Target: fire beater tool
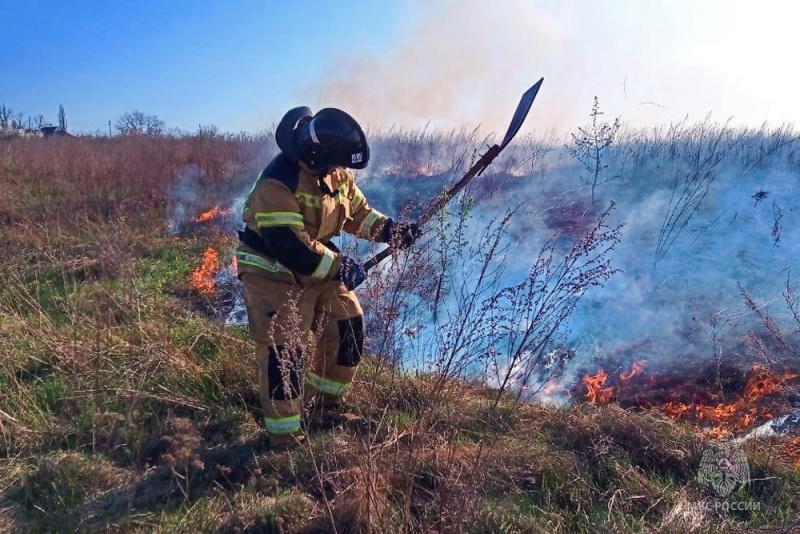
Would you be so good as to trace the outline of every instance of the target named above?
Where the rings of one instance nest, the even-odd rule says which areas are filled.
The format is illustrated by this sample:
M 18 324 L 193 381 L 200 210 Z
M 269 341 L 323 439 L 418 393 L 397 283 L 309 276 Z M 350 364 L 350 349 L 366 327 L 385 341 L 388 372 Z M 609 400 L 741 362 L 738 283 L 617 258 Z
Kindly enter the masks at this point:
M 417 222 L 421 226 L 427 223 L 446 203 L 463 189 L 472 179 L 481 174 L 510 142 L 518 132 L 526 118 L 533 102 L 543 82 L 543 77 L 523 94 L 509 125 L 508 129 L 501 143 L 491 146 L 463 176 L 460 180 L 445 193 L 434 199 Z M 378 253 L 362 265 L 366 272 L 391 255 L 394 249 L 390 247 Z

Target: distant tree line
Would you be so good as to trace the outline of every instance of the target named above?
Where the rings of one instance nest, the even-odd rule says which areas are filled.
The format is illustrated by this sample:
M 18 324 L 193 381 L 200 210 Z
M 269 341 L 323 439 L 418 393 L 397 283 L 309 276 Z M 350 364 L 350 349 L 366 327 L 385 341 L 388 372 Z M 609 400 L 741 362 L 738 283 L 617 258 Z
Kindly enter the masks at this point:
M 45 119 L 44 115 L 26 116 L 23 112 L 17 111 L 3 103 L 0 106 L 0 133 L 5 137 L 32 135 L 38 135 L 67 134 L 67 119 L 64 107 L 60 104 L 57 116 L 57 125 L 54 125 Z M 165 124 L 157 115 L 147 114 L 138 110 L 124 112 L 114 123 L 114 131 L 121 135 L 147 135 L 156 136 L 165 134 Z M 200 135 L 206 134 L 210 131 L 216 133 L 216 127 L 201 127 Z M 109 121 L 109 135 L 113 135 L 111 128 L 111 121 Z
M 13 136 L 23 134 L 33 134 L 37 133 L 45 135 L 56 134 L 67 134 L 67 125 L 66 114 L 63 105 L 59 105 L 58 118 L 58 125 L 55 126 L 46 121 L 43 115 L 29 116 L 25 119 L 24 113 L 16 111 L 2 103 L 0 106 L 0 132 L 4 136 Z

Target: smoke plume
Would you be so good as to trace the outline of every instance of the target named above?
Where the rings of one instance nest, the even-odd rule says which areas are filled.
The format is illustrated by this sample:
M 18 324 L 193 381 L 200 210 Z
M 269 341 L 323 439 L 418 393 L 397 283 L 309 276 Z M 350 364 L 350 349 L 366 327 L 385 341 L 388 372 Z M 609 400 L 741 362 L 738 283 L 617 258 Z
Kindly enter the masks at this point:
M 397 45 L 383 57 L 358 52 L 359 56 L 342 59 L 323 76 L 321 85 L 309 90 L 309 98 L 316 108 L 324 106 L 346 107 L 359 121 L 371 127 L 398 126 L 416 128 L 429 124 L 438 130 L 478 124 L 501 135 L 522 93 L 540 77 L 563 72 L 564 55 L 558 21 L 532 3 L 514 2 L 491 3 L 474 0 L 463 1 L 443 0 L 410 5 L 409 23 Z M 547 108 L 537 110 L 536 114 L 548 117 L 547 124 L 555 123 L 563 111 L 552 100 Z

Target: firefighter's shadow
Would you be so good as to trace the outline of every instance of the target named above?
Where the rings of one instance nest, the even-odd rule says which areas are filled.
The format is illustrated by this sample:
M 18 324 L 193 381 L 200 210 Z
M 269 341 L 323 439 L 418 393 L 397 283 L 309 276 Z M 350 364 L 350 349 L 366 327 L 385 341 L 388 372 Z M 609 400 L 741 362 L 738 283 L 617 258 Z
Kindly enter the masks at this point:
M 185 463 L 161 464 L 151 468 L 135 481 L 91 498 L 68 513 L 64 521 L 79 530 L 92 530 L 126 522 L 133 516 L 157 512 L 168 512 L 222 491 L 234 493 L 250 486 L 259 487 L 259 480 L 263 479 L 265 471 L 278 475 L 283 471 L 280 466 L 285 463 L 287 453 L 270 451 L 267 433 L 261 432 L 247 440 L 233 444 L 210 446 L 203 443 Z M 369 431 L 366 421 L 361 419 L 319 422 L 307 426 L 307 430 L 315 434 L 341 431 L 344 427 L 348 433 L 357 434 Z M 276 484 L 283 485 L 279 479 Z
M 280 466 L 285 460 L 285 453 L 271 451 L 267 434 L 262 431 L 243 441 L 224 443 L 227 439 L 236 439 L 227 422 L 218 420 L 218 424 L 208 423 L 202 432 L 203 437 L 197 447 L 181 461 L 166 462 L 165 455 L 153 453 L 153 461 L 160 463 L 148 469 L 137 480 L 94 497 L 68 512 L 65 521 L 80 530 L 89 530 L 128 521 L 131 516 L 156 512 L 168 512 L 222 491 L 236 492 L 246 487 L 258 485 L 265 472 L 282 473 Z M 309 435 L 330 434 L 344 431 L 353 435 L 368 433 L 370 429 L 366 419 L 350 414 L 318 417 L 305 412 L 303 426 Z M 261 426 L 263 419 L 258 390 L 252 388 L 243 388 L 230 393 L 229 400 L 243 407 L 251 418 Z
M 231 403 L 243 407 L 249 418 L 261 426 L 263 420 L 263 413 L 261 406 L 260 396 L 258 390 L 254 388 L 243 387 L 227 395 L 227 400 Z
M 244 487 L 256 474 L 261 460 L 270 451 L 267 435 L 261 433 L 256 436 L 240 443 L 201 449 L 186 463 L 161 464 L 152 468 L 135 481 L 94 497 L 71 511 L 66 519 L 80 530 L 85 529 L 92 530 L 95 526 L 117 524 L 141 512 L 169 511 L 224 489 L 229 491 Z

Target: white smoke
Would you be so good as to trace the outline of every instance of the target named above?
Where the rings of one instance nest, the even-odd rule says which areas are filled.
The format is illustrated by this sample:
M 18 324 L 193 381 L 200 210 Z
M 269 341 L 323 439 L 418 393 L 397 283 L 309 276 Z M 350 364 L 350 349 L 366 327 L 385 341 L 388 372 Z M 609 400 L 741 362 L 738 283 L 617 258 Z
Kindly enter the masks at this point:
M 167 229 L 171 235 L 176 235 L 182 233 L 185 225 L 188 221 L 192 220 L 196 213 L 189 211 L 196 207 L 199 196 L 199 182 L 202 176 L 202 172 L 197 165 L 191 164 L 183 167 L 173 182 L 170 188 L 170 202 L 167 215 Z
M 379 56 L 360 49 L 334 64 L 316 86 L 305 91 L 314 107 L 331 106 L 344 108 L 365 125 L 377 127 L 395 124 L 415 128 L 428 124 L 437 130 L 482 125 L 485 130 L 498 132 L 503 129 L 522 93 L 542 76 L 557 76 L 575 62 L 565 59 L 561 22 L 546 10 L 532 2 L 497 2 L 442 0 L 430 2 L 408 3 L 408 23 L 400 28 L 402 37 L 396 47 Z M 550 105 L 537 111 L 549 124 L 556 124 L 567 109 L 551 100 Z
M 595 360 L 625 362 L 647 359 L 649 368 L 698 364 L 720 354 L 725 357 L 745 350 L 743 341 L 748 329 L 759 327 L 756 318 L 747 308 L 738 290 L 740 284 L 785 327 L 794 324 L 781 298 L 790 270 L 800 256 L 800 178 L 796 169 L 784 165 L 779 154 L 758 169 L 741 170 L 736 152 L 720 165 L 706 197 L 659 262 L 654 265 L 656 244 L 676 184 L 679 189 L 687 171 L 663 154 L 636 168 L 625 158 L 614 160 L 608 174 L 621 177 L 598 186 L 596 208 L 592 208 L 586 179 L 563 154 L 552 153 L 547 170 L 524 178 L 496 180 L 490 171 L 475 180 L 476 207 L 465 238 L 471 239 L 507 208 L 526 200 L 528 208 L 520 211 L 511 230 L 516 242 L 508 259 L 503 286 L 520 280 L 544 241 L 557 235 L 554 212 L 577 216 L 579 225 L 593 220 L 592 210 L 603 209 L 611 200 L 617 203 L 611 224 L 624 223 L 622 240 L 611 256 L 612 265 L 622 270 L 602 288 L 589 288 L 566 328 L 568 343 L 577 355 L 565 376 L 564 384 L 575 382 Z M 362 186 L 371 204 L 380 209 L 391 201 L 396 206 L 396 189 L 385 195 L 387 182 L 368 181 Z M 490 195 L 478 185 L 494 182 L 498 191 Z M 753 138 L 741 150 L 752 150 L 764 139 Z M 774 234 L 779 213 L 778 240 Z

